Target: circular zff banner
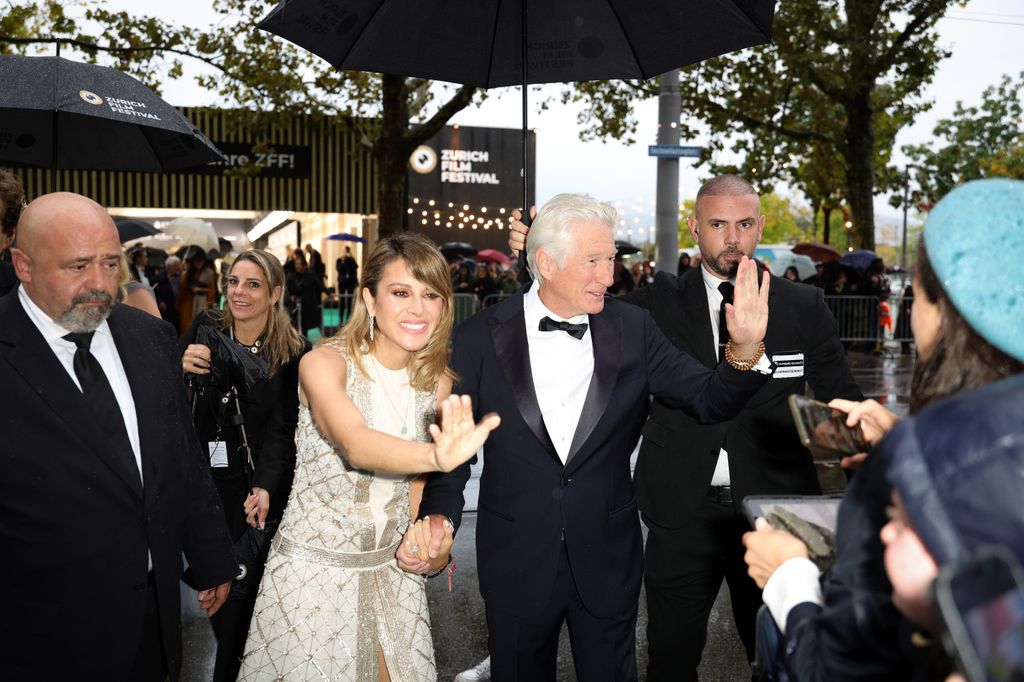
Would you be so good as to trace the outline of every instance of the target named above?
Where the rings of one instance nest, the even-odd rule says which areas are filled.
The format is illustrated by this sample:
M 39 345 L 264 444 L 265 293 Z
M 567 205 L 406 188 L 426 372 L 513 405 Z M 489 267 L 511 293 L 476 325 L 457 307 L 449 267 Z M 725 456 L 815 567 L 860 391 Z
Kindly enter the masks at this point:
M 414 150 L 410 158 L 409 163 L 413 170 L 421 174 L 429 174 L 436 168 L 438 161 L 438 157 L 436 151 L 427 145 L 421 145 Z

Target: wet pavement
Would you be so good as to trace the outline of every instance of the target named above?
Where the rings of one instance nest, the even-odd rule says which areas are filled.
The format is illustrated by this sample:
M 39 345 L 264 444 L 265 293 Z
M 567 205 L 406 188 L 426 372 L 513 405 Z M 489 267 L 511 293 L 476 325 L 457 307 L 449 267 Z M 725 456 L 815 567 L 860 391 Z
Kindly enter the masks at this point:
M 468 512 L 452 549 L 458 565 L 450 593 L 444 576 L 427 581 L 439 681 L 448 682 L 460 671 L 473 666 L 486 655 L 486 631 L 483 602 L 477 589 L 476 576 L 475 538 L 476 514 Z M 899 414 L 906 414 L 913 356 L 901 353 L 897 345 L 880 354 L 851 352 L 849 356 L 852 371 L 865 396 L 876 400 Z M 712 682 L 746 681 L 751 678 L 742 646 L 733 628 L 727 588 L 723 586 L 709 620 L 708 639 L 699 673 L 701 681 Z M 182 682 L 205 682 L 211 678 L 215 643 L 208 622 L 195 604 L 195 594 L 183 586 L 184 662 Z M 641 680 L 645 679 L 646 655 L 646 603 L 641 593 L 637 630 L 637 657 Z M 568 635 L 563 627 L 559 651 L 557 680 L 575 681 Z M 819 472 L 826 488 L 840 488 L 845 480 L 840 471 L 823 469 Z M 478 469 L 466 489 L 467 509 L 476 509 Z

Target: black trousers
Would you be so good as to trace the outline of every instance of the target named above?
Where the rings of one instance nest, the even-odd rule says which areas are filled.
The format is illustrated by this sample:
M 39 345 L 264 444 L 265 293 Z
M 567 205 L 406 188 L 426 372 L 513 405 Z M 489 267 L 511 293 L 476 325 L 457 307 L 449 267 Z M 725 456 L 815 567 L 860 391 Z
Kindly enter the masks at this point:
M 648 609 L 649 681 L 697 681 L 697 670 L 707 638 L 708 619 L 723 580 L 728 583 L 734 621 L 750 662 L 754 660 L 756 616 L 761 603 L 761 593 L 747 573 L 741 536 L 750 529 L 749 523 L 732 502 L 724 503 L 708 498 L 702 502 L 696 513 L 680 528 L 665 529 L 644 518 L 648 533 L 645 555 L 645 585 Z
M 552 599 L 544 611 L 535 617 L 525 619 L 487 607 L 486 615 L 489 632 L 488 642 L 493 682 L 555 682 L 558 641 L 562 623 L 567 620 L 577 679 L 581 682 L 627 682 L 636 680 L 635 635 L 637 605 L 633 606 L 619 616 L 610 618 L 597 617 L 587 611 L 578 595 L 565 548 L 563 543 Z

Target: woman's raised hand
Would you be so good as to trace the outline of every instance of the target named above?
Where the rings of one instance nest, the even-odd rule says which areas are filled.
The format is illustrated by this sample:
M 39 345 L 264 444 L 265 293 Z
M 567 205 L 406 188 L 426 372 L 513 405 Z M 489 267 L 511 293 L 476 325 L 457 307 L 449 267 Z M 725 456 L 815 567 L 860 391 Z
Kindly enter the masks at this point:
M 449 472 L 475 455 L 486 440 L 492 430 L 500 424 L 500 417 L 494 412 L 483 417 L 479 423 L 474 423 L 472 402 L 469 396 L 451 395 L 439 403 L 440 424 L 430 424 L 429 430 L 435 444 L 435 463 L 438 471 Z

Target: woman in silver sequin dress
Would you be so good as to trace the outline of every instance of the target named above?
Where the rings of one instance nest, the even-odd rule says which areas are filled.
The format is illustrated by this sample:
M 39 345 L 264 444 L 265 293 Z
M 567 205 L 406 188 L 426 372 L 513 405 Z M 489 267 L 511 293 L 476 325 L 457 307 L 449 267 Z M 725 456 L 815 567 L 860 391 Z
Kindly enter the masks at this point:
M 307 354 L 300 364 L 300 402 L 295 479 L 283 519 L 270 552 L 250 628 L 239 680 L 415 681 L 436 679 L 423 573 L 436 572 L 446 565 L 451 544 L 449 527 L 439 556 L 400 568 L 394 555 L 411 520 L 415 518 L 423 483 L 419 473 L 451 470 L 475 454 L 499 420 L 494 414 L 474 424 L 468 398 L 449 395 L 453 377 L 448 365 L 452 299 L 448 269 L 437 247 L 420 235 L 401 233 L 380 242 L 369 257 L 351 319 L 338 335 Z M 440 426 L 434 423 L 434 401 L 441 407 Z

